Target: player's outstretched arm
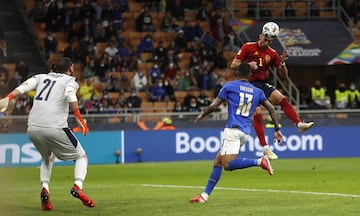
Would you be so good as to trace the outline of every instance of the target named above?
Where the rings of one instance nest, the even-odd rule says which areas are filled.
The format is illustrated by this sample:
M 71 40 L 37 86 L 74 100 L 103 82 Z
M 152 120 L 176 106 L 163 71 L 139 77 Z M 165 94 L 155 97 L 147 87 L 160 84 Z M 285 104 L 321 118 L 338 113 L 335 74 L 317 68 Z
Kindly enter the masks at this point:
M 218 98 L 214 98 L 216 99 L 207 107 L 205 111 L 204 111 L 200 114 L 198 115 L 194 121 L 194 123 L 196 123 L 203 119 L 204 118 L 209 114 L 213 112 L 218 109 L 218 108 L 224 101 Z
M 262 104 L 268 111 L 272 119 L 274 126 L 275 130 L 274 135 L 274 141 L 276 141 L 280 143 L 282 143 L 283 139 L 283 136 L 280 130 L 279 122 L 274 108 L 272 104 L 271 104 L 269 100 L 265 100 Z

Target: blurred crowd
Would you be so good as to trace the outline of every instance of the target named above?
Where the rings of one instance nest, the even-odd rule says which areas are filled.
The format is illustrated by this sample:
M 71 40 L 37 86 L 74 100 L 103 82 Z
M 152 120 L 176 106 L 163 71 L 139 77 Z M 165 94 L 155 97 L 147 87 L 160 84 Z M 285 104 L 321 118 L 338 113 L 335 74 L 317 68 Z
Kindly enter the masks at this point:
M 226 9 L 228 4 L 227 0 L 43 0 L 35 0 L 35 4 L 28 14 L 34 23 L 44 23 L 46 35 L 40 43 L 48 60 L 50 71 L 57 71 L 52 65 L 54 61 L 53 56 L 63 56 L 71 58 L 75 64 L 80 66 L 75 69 L 80 71 L 77 77 L 80 84 L 79 95 L 82 112 L 106 113 L 118 113 L 125 108 L 138 108 L 132 110 L 139 111 L 143 102 L 172 102 L 174 106 L 172 111 L 197 111 L 202 107 L 208 105 L 229 77 L 227 72 L 228 60 L 223 54 L 229 51 L 235 53 L 242 44 L 234 30 L 229 23 L 231 15 Z M 16 86 L 28 76 L 29 72 L 26 62 L 16 61 L 16 75 L 11 77 L 11 82 L 5 68 L 0 67 L 0 87 L 3 93 Z M 313 89 L 310 97 L 305 100 L 309 108 L 355 108 L 351 102 L 355 97 L 358 102 L 360 95 L 347 94 L 347 102 L 344 106 L 337 105 L 338 98 L 328 104 L 328 95 L 322 96 L 322 94 L 313 97 Z M 13 114 L 26 114 L 31 106 L 31 96 L 20 99 L 15 108 Z M 357 1 L 351 0 L 343 0 L 342 4 L 356 24 L 359 16 L 358 12 L 351 13 L 354 7 L 359 7 Z M 0 35 L 1 46 L 0 59 L 6 51 L 6 39 Z M 287 16 L 293 16 L 294 12 L 291 4 L 286 4 Z M 189 97 L 179 98 L 175 96 L 177 91 L 186 91 Z M 141 37 L 136 41 L 129 32 L 138 32 Z M 248 17 L 254 17 L 251 13 L 253 5 L 249 2 Z M 159 32 L 165 33 L 167 37 L 154 37 Z M 13 61 L 11 53 L 7 53 L 6 57 L 9 61 Z M 66 44 L 63 49 L 59 49 L 59 43 Z M 132 2 L 142 7 L 134 9 Z M 269 16 L 268 12 L 264 10 L 261 15 Z M 351 83 L 346 91 L 350 92 Z M 193 91 L 197 92 L 194 97 Z

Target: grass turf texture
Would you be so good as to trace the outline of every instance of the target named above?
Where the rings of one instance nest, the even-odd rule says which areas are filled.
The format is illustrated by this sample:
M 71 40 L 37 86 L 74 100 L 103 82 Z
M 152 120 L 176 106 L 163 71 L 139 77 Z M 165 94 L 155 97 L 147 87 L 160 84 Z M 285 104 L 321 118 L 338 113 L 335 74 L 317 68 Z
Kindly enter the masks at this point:
M 84 191 L 95 201 L 96 207 L 88 208 L 82 205 L 80 200 L 73 198 L 70 194 L 70 190 L 73 183 L 73 166 L 54 166 L 50 187 L 51 199 L 54 209 L 51 213 L 41 211 L 40 196 L 39 167 L 0 168 L 0 215 L 4 216 L 23 215 L 108 215 L 128 215 L 132 216 L 149 215 L 153 216 L 166 215 L 182 215 L 186 216 L 199 215 L 310 215 L 360 215 L 360 171 L 359 166 L 360 158 L 330 159 L 282 159 L 271 162 L 275 171 L 273 176 L 269 176 L 266 171 L 258 167 L 228 172 L 224 172 L 220 181 L 206 204 L 190 204 L 188 199 L 202 192 L 212 168 L 212 161 L 171 162 L 165 163 L 143 163 L 119 165 L 91 165 L 88 169 L 88 175 L 84 185 Z

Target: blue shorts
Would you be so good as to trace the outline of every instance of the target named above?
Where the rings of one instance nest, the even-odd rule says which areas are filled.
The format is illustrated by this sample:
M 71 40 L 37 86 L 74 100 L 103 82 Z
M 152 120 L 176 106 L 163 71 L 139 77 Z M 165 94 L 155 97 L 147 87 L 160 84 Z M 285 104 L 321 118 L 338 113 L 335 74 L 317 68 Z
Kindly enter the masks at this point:
M 264 94 L 265 94 L 266 98 L 269 98 L 272 92 L 276 90 L 276 88 L 270 84 L 265 82 L 266 81 L 253 81 L 249 83 L 253 84 L 256 87 L 262 90 L 263 90 Z

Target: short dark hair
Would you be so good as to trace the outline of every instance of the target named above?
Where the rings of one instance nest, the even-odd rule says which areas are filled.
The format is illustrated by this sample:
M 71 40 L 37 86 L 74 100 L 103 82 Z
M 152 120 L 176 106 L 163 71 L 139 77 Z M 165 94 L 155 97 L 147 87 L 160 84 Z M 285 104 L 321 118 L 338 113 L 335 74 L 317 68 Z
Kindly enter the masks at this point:
M 242 62 L 235 71 L 235 75 L 242 78 L 248 78 L 250 74 L 251 70 L 251 68 L 249 64 L 250 63 L 244 62 Z
M 59 58 L 56 63 L 56 72 L 60 73 L 64 73 L 68 71 L 70 67 L 73 63 L 71 59 L 67 57 L 61 57 L 63 58 Z

